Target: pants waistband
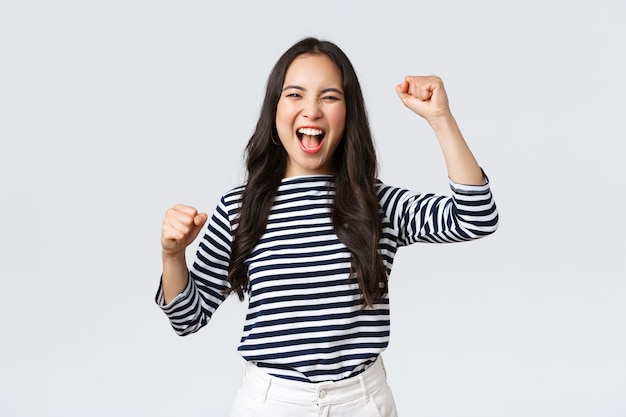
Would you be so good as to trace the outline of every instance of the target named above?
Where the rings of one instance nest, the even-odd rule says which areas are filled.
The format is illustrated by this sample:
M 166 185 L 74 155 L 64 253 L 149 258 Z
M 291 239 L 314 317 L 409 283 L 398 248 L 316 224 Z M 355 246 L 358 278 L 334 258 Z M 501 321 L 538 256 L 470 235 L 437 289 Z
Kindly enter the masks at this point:
M 272 376 L 259 368 L 251 362 L 246 363 L 244 378 L 244 384 L 251 392 L 255 396 L 262 401 L 269 399 L 285 402 L 296 403 L 324 403 L 328 404 L 349 401 L 366 396 L 382 384 L 386 384 L 386 372 L 380 355 L 366 370 L 355 376 L 338 381 L 330 382 L 310 383 L 290 380 Z

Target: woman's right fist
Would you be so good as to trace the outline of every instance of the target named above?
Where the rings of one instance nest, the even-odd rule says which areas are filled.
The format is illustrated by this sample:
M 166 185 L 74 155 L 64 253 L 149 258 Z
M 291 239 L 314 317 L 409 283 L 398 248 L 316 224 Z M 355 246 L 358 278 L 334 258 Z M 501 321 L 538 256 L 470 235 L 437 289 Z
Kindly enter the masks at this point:
M 187 246 L 193 242 L 209 217 L 206 213 L 199 213 L 194 207 L 178 204 L 167 210 L 163 221 L 161 239 L 162 250 L 164 254 L 172 255 L 177 254 L 184 253 Z

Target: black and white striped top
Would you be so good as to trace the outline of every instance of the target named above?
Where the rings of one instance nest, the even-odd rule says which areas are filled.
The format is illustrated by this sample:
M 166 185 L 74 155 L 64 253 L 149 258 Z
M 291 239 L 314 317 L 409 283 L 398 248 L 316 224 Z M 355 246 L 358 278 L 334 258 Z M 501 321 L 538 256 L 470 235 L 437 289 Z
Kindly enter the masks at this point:
M 372 308 L 363 308 L 357 284 L 350 280 L 350 253 L 334 233 L 330 217 L 330 210 L 334 192 L 332 176 L 316 175 L 284 178 L 276 195 L 265 232 L 247 261 L 250 280 L 249 305 L 238 350 L 246 360 L 252 361 L 272 375 L 307 382 L 335 381 L 355 375 L 367 368 L 388 345 L 390 324 L 388 299 Z M 389 275 L 398 247 L 418 242 L 444 243 L 476 239 L 494 232 L 498 222 L 498 214 L 488 185 L 470 186 L 451 183 L 452 196 L 418 194 L 378 182 L 378 195 L 383 216 L 383 233 L 379 248 Z M 208 323 L 213 313 L 224 300 L 221 291 L 228 285 L 226 279 L 233 232 L 242 186 L 223 196 L 210 220 L 197 252 L 186 289 L 166 306 L 160 288 L 156 300 L 168 317 L 175 331 L 181 336 L 193 333 Z

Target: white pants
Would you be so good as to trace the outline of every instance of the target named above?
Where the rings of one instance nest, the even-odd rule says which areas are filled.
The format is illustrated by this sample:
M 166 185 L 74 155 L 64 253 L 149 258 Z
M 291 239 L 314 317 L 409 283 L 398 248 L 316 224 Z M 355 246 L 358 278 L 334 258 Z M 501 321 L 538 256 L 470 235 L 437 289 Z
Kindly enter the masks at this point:
M 247 361 L 241 388 L 236 397 L 231 417 L 397 417 L 395 402 L 390 388 L 387 383 L 386 373 L 381 356 L 371 366 L 359 375 L 336 382 L 308 383 L 274 377 Z

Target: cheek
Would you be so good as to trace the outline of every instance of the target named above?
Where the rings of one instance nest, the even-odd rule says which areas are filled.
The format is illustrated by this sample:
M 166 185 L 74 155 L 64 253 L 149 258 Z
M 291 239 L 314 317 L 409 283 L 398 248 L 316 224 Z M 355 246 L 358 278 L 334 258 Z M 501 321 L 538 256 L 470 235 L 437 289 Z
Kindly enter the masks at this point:
M 279 102 L 276 109 L 275 118 L 276 123 L 278 124 L 283 117 L 282 118 L 283 111 L 283 107 Z
M 276 112 L 275 120 L 276 126 L 283 125 L 288 125 L 292 123 L 293 116 L 291 115 L 292 111 L 288 105 L 282 104 L 279 101 Z
M 345 128 L 346 114 L 345 109 L 338 109 L 338 110 L 329 115 L 329 120 L 335 130 L 337 130 L 343 132 L 344 128 Z
M 275 120 L 275 124 L 276 128 L 279 133 L 285 129 L 285 118 L 283 112 L 278 108 L 276 113 Z

